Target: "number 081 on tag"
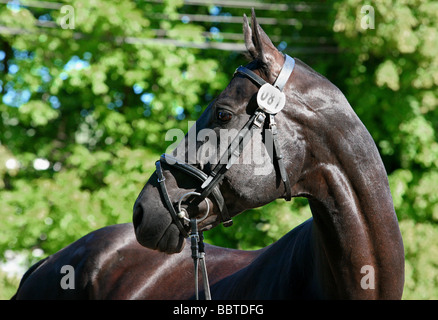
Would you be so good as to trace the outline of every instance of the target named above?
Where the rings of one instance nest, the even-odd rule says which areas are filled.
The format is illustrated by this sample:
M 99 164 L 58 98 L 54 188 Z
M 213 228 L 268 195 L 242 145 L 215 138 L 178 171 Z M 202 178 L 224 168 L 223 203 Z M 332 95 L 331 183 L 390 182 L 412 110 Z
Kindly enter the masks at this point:
M 277 88 L 270 84 L 266 83 L 259 90 L 257 97 L 257 102 L 259 107 L 264 111 L 270 114 L 275 114 L 282 110 L 285 105 L 285 94 Z

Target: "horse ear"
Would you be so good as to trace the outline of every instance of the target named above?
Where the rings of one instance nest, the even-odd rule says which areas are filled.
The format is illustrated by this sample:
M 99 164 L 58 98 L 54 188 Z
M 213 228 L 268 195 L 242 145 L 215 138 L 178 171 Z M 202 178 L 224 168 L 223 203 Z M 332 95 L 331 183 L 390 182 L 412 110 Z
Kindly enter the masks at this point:
M 252 32 L 246 15 L 245 13 L 243 17 L 244 21 L 243 26 L 243 31 L 244 35 L 245 45 L 250 56 L 253 60 L 257 59 L 258 57 L 258 53 L 254 45 L 254 43 L 252 37 Z
M 244 14 L 244 23 L 243 27 L 245 43 L 247 49 L 252 59 L 257 59 L 269 65 L 274 65 L 277 61 L 281 61 L 281 65 L 284 59 L 283 55 L 279 52 L 270 39 L 258 23 L 256 17 L 255 12 L 253 7 L 252 9 L 251 24 L 251 29 L 249 26 L 247 17 Z

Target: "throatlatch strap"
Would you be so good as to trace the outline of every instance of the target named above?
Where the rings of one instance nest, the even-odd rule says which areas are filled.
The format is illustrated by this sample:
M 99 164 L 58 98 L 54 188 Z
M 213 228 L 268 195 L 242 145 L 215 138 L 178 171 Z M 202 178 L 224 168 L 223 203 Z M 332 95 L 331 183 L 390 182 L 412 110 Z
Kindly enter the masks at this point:
M 284 163 L 282 154 L 281 149 L 278 142 L 276 129 L 275 128 L 275 132 L 272 130 L 274 149 L 275 154 L 280 173 L 280 175 L 285 187 L 285 197 L 284 197 L 286 201 L 290 201 L 291 199 L 291 188 L 290 181 L 287 174 Z

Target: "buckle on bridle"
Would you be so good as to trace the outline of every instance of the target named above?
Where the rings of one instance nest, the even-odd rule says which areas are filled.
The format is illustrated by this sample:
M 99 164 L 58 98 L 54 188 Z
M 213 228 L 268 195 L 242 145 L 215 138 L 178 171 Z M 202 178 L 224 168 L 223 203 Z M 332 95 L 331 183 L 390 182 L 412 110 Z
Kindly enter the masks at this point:
M 225 227 L 229 227 L 233 225 L 233 221 L 234 220 L 230 219 L 229 220 L 222 222 L 222 225 Z
M 263 125 L 266 118 L 266 116 L 264 112 L 259 112 L 256 116 L 254 120 L 253 124 L 259 128 L 261 128 Z

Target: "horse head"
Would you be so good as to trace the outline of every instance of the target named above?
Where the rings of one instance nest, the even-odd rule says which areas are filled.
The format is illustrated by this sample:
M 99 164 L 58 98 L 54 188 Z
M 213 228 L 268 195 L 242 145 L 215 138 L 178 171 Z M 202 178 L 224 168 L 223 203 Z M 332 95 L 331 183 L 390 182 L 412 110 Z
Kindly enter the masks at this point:
M 244 69 L 254 73 L 255 80 L 242 73 L 236 72 L 226 89 L 209 105 L 183 140 L 175 149 L 171 155 L 162 156 L 160 167 L 150 178 L 135 202 L 133 220 L 138 241 L 145 246 L 171 253 L 180 251 L 184 243 L 184 233 L 172 217 L 159 186 L 160 174 L 165 181 L 166 191 L 172 202 L 172 206 L 176 208 L 181 197 L 190 198 L 194 193 L 199 194 L 205 190 L 205 180 L 200 180 L 184 171 L 184 163 L 187 170 L 197 168 L 198 173 L 212 180 L 216 174 L 215 185 L 210 187 L 210 194 L 200 201 L 193 201 L 185 205 L 184 209 L 190 217 L 202 215 L 208 209 L 207 217 L 199 225 L 203 230 L 211 228 L 221 222 L 231 225 L 230 218 L 247 209 L 261 206 L 285 196 L 288 191 L 283 183 L 274 158 L 281 155 L 275 154 L 272 136 L 272 132 L 267 130 L 268 121 L 264 121 L 267 114 L 260 112 L 259 120 L 255 118 L 259 106 L 256 99 L 261 85 L 256 80 L 274 83 L 284 67 L 286 56 L 278 51 L 256 20 L 253 13 L 251 27 L 244 15 L 244 29 L 245 43 L 252 60 Z M 298 130 L 282 110 L 276 117 L 278 145 L 294 152 L 285 152 L 282 160 L 287 170 L 289 184 L 294 185 L 299 179 L 304 159 L 304 152 Z M 289 73 L 283 85 L 286 96 L 290 90 L 291 78 Z M 287 96 L 285 110 L 291 108 L 292 101 Z M 259 123 L 258 127 L 250 128 L 255 121 Z M 240 145 L 237 139 L 244 140 Z M 181 170 L 175 168 L 175 163 Z

